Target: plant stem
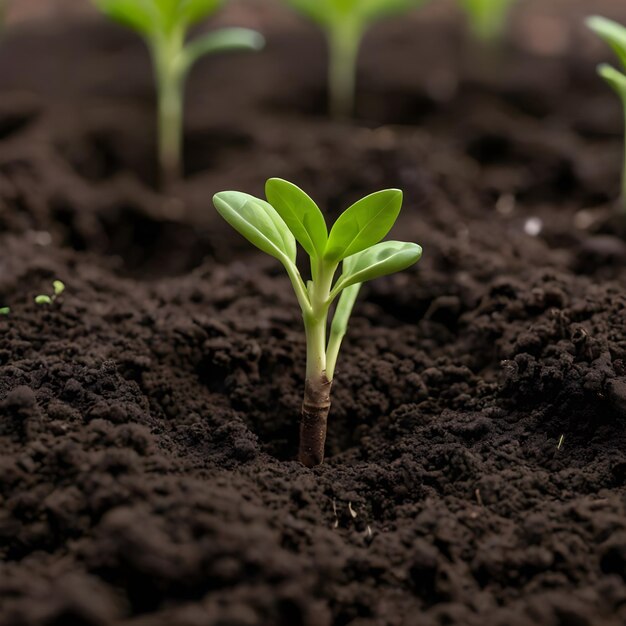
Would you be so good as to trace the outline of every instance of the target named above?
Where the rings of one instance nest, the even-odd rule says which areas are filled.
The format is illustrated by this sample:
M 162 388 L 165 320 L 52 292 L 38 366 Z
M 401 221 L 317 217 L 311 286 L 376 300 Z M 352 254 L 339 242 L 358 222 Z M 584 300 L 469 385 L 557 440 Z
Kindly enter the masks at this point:
M 161 183 L 165 188 L 182 177 L 183 129 L 183 96 L 184 74 L 180 61 L 181 55 L 184 48 L 184 37 L 182 32 L 175 31 L 167 36 L 154 41 L 152 47 L 155 66 L 158 96 L 158 149 Z
M 361 284 L 357 284 L 349 287 L 344 290 L 341 295 L 334 314 L 331 326 L 330 335 L 326 352 L 326 369 L 328 377 L 332 380 L 334 376 L 335 369 L 338 356 L 341 345 L 347 331 L 349 320 L 356 300 L 361 288 Z
M 328 414 L 330 409 L 330 394 L 332 382 L 326 375 L 326 331 L 329 306 L 329 296 L 333 279 L 336 269 L 336 264 L 329 265 L 320 260 L 316 268 L 316 278 L 310 295 L 311 305 L 310 311 L 304 313 L 307 348 L 306 377 L 301 419 L 299 461 L 309 468 L 322 463 L 324 456 Z
M 329 54 L 329 103 L 331 116 L 337 119 L 350 118 L 354 113 L 356 81 L 358 58 L 362 32 L 360 28 L 351 23 L 340 23 L 328 32 Z
M 322 463 L 324 458 L 324 452 L 327 430 L 327 419 L 330 408 L 330 394 L 332 383 L 323 375 L 316 379 L 307 379 L 305 383 L 305 390 L 302 408 L 302 414 L 300 428 L 300 438 L 299 461 L 307 467 L 313 467 Z
M 620 210 L 626 215 L 626 94 L 624 94 L 622 98 L 624 108 L 625 120 L 624 156 L 621 186 Z
M 159 146 L 159 160 L 161 172 L 161 183 L 166 187 L 182 177 L 182 136 L 183 132 L 182 115 L 182 99 L 177 82 L 171 77 L 169 77 L 159 85 L 158 122 Z

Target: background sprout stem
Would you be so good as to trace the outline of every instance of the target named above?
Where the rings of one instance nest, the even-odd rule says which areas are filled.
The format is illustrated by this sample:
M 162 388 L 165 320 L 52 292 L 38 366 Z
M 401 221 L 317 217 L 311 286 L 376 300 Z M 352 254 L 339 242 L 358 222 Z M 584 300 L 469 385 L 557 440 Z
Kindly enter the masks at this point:
M 183 134 L 184 90 L 187 76 L 194 63 L 204 55 L 211 53 L 241 50 L 258 50 L 264 46 L 263 37 L 255 31 L 243 28 L 224 28 L 201 37 L 185 45 L 184 32 L 177 28 L 167 36 L 155 38 L 150 47 L 155 66 L 158 97 L 158 125 L 159 159 L 162 181 L 166 187 L 182 177 L 183 159 Z
M 357 67 L 362 35 L 357 28 L 350 24 L 340 24 L 331 29 L 328 34 L 329 56 L 329 105 L 331 114 L 335 119 L 348 118 L 353 114 L 355 102 Z
M 180 66 L 180 59 L 184 46 L 184 42 L 179 32 L 175 32 L 167 41 L 157 40 L 150 47 L 154 62 L 156 75 L 158 106 L 158 124 L 159 160 L 163 185 L 167 185 L 180 178 L 182 171 L 183 104 L 184 79 Z
M 362 39 L 369 27 L 383 18 L 403 13 L 421 5 L 428 0 L 285 0 L 292 7 L 318 24 L 325 33 L 328 44 L 328 78 L 329 108 L 330 114 L 336 118 L 344 118 L 352 116 L 354 112 L 357 65 Z
M 191 26 L 210 14 L 221 4 L 219 0 L 121 0 L 93 0 L 100 10 L 113 19 L 135 30 L 147 43 L 153 62 L 157 87 L 158 109 L 158 155 L 162 185 L 167 186 L 181 177 L 183 168 L 183 132 L 184 88 L 187 76 L 194 63 L 206 54 L 231 50 L 260 50 L 264 44 L 264 38 L 256 31 L 240 28 L 226 28 L 200 36 L 187 43 L 187 34 Z
M 626 215 L 626 139 L 623 145 L 623 152 L 624 154 L 623 159 L 621 181 L 621 193 L 619 203 L 620 201 L 621 209 Z M 623 100 L 624 116 L 624 123 L 625 135 L 626 133 L 626 95 Z

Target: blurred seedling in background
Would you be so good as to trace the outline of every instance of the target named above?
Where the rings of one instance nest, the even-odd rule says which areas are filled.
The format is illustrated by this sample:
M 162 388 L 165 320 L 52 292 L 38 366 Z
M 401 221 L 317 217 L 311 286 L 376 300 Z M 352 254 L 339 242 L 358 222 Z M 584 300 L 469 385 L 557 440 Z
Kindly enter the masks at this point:
M 215 208 L 230 225 L 259 249 L 279 260 L 286 269 L 303 314 L 307 348 L 305 388 L 301 419 L 299 460 L 306 466 L 315 466 L 323 461 L 331 389 L 338 355 L 359 290 L 365 281 L 406 269 L 421 259 L 422 249 L 418 244 L 393 241 L 381 242 L 396 221 L 402 205 L 403 196 L 400 190 L 390 189 L 371 194 L 349 207 L 337 220 L 329 232 L 323 215 L 316 203 L 301 189 L 285 180 L 274 178 L 266 183 L 266 201 L 235 191 L 220 192 L 214 196 Z M 311 280 L 305 283 L 296 265 L 297 241 L 310 257 Z M 327 327 L 332 305 L 337 301 L 328 336 Z M 341 274 L 335 281 L 335 275 L 341 265 Z
M 188 42 L 187 33 L 192 26 L 213 13 L 222 4 L 222 0 L 93 0 L 98 8 L 108 17 L 133 29 L 145 40 L 152 58 L 157 86 L 159 160 L 162 184 L 166 186 L 180 178 L 182 173 L 184 90 L 186 79 L 191 68 L 200 58 L 210 53 L 240 50 L 260 50 L 264 44 L 264 39 L 258 32 L 243 28 L 223 28 L 197 37 Z
M 621 64 L 623 72 L 620 71 L 608 64 L 601 64 L 598 68 L 598 73 L 620 97 L 626 117 L 626 70 L 626 28 L 616 22 L 603 17 L 595 16 L 587 19 L 587 25 L 614 50 Z M 621 208 L 626 211 L 626 154 L 622 166 Z
M 51 295 L 42 294 L 35 297 L 35 303 L 41 305 L 47 305 L 51 304 L 65 291 L 65 287 L 64 283 L 59 280 L 55 280 L 53 283 L 53 294 Z
M 483 41 L 490 42 L 499 40 L 502 36 L 504 32 L 509 14 L 512 6 L 517 0 L 458 0 L 461 6 L 467 14 L 472 32 L 475 37 Z
M 356 78 L 359 51 L 364 34 L 372 24 L 386 17 L 406 12 L 425 3 L 428 0 L 284 0 L 291 6 L 315 22 L 325 31 L 328 43 L 329 55 L 328 85 L 330 114 L 336 118 L 348 118 L 354 114 Z

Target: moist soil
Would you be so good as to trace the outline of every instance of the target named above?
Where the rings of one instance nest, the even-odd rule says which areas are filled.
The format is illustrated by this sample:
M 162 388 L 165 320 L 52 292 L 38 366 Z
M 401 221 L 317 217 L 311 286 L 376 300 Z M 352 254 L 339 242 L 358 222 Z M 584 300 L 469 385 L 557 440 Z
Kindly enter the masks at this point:
M 572 1 L 558 10 L 533 1 L 519 11 L 510 37 L 497 52 L 472 45 L 459 22 L 436 10 L 380 26 L 369 36 L 360 71 L 357 121 L 334 124 L 324 114 L 324 46 L 318 33 L 270 8 L 254 15 L 270 41 L 264 53 L 211 58 L 198 67 L 189 83 L 185 180 L 163 193 L 155 183 L 153 86 L 146 51 L 132 35 L 97 18 L 23 25 L 7 33 L 0 48 L 0 303 L 12 309 L 0 322 L 0 618 L 1 626 L 589 626 L 626 624 L 626 229 L 616 210 L 622 149 L 622 118 L 618 99 L 595 77 L 594 64 L 608 54 L 579 24 L 589 4 Z M 257 253 L 215 214 L 211 194 L 227 188 L 261 194 L 266 177 L 290 178 L 313 194 L 331 219 L 356 198 L 383 187 L 401 187 L 407 200 L 394 236 L 423 244 L 425 258 L 412 270 L 367 284 L 355 311 L 334 384 L 326 463 L 310 470 L 295 462 L 305 354 L 301 319 L 287 279 L 276 262 Z M 50 292 L 53 279 L 64 281 L 67 291 L 50 306 L 35 305 L 34 295 Z M 617 2 L 606 2 L 608 14 L 626 20 Z

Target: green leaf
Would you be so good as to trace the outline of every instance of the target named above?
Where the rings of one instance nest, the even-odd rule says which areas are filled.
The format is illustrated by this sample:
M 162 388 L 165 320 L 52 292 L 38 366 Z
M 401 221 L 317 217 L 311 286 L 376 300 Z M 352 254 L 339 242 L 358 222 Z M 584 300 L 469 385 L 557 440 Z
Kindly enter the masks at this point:
M 149 35 L 154 33 L 158 19 L 158 15 L 155 4 L 152 0 L 94 0 L 95 5 L 106 15 L 110 18 L 144 35 Z
M 269 203 L 244 193 L 228 191 L 216 194 L 213 199 L 215 207 L 222 217 L 236 230 L 254 245 L 264 252 L 278 259 L 282 262 L 289 261 L 294 264 L 296 260 L 296 243 L 294 237 L 278 213 Z
M 213 53 L 242 50 L 256 51 L 263 48 L 265 44 L 265 40 L 261 34 L 254 30 L 243 28 L 225 28 L 200 36 L 186 46 L 182 54 L 183 70 L 188 71 L 195 62 L 200 58 L 205 55 Z
M 626 69 L 626 28 L 616 22 L 600 16 L 593 16 L 586 20 L 587 26 L 592 30 L 608 44 L 612 47 L 623 65 Z
M 341 21 L 350 21 L 356 24 L 365 25 L 387 16 L 407 11 L 423 4 L 428 0 L 287 0 L 288 4 L 311 19 L 326 27 L 334 25 Z
M 626 105 L 626 76 L 608 64 L 603 64 L 598 67 L 598 74 L 605 79 L 606 82 L 624 99 Z
M 385 237 L 395 222 L 402 206 L 403 194 L 399 189 L 390 189 L 377 192 L 368 196 L 357 202 L 346 210 L 338 219 L 331 230 L 324 255 L 325 260 L 336 262 L 353 255 L 377 243 Z
M 188 25 L 191 25 L 200 21 L 216 11 L 223 2 L 223 0 L 179 0 L 180 4 L 180 12 L 183 18 Z
M 211 14 L 219 7 L 223 0 L 93 0 L 97 7 L 110 18 L 123 24 L 144 35 L 153 36 L 159 33 L 170 33 L 177 28 L 185 29 Z
M 507 14 L 511 6 L 515 0 L 460 0 L 461 5 L 468 15 L 472 24 L 472 27 L 476 35 L 484 39 L 491 39 L 500 35 L 506 22 Z
M 221 3 L 222 0 L 151 0 L 156 6 L 160 15 L 160 24 L 162 32 L 170 32 L 174 29 L 180 27 L 186 28 L 202 19 L 215 11 Z
M 427 0 L 358 0 L 361 6 L 360 10 L 364 21 L 370 22 L 395 15 L 407 12 L 420 6 L 426 3 Z
M 323 216 L 318 206 L 307 194 L 294 184 L 278 178 L 274 178 L 267 181 L 265 189 L 268 201 L 276 210 L 285 222 L 297 240 L 311 257 L 321 257 L 324 252 L 328 238 L 327 227 Z
M 337 291 L 347 287 L 404 270 L 420 260 L 422 253 L 422 247 L 416 244 L 407 242 L 388 241 L 380 243 L 344 260 L 343 272 L 337 283 Z

